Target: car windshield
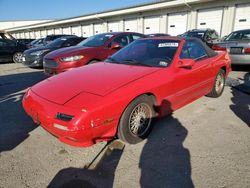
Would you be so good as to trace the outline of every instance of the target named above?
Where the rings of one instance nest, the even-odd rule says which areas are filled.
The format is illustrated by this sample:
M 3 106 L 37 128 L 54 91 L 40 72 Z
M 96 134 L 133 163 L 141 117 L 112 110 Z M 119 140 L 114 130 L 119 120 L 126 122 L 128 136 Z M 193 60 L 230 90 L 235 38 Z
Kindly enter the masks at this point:
M 196 32 L 187 32 L 183 34 L 183 37 L 193 37 L 202 39 L 204 35 L 205 32 L 201 32 L 203 31 L 199 32 L 195 31 Z
M 171 64 L 179 45 L 179 40 L 165 39 L 153 39 L 141 40 L 139 39 L 130 44 L 111 56 L 111 57 L 105 60 L 105 62 L 124 64 L 127 64 L 140 66 L 161 67 L 166 67 Z
M 46 45 L 46 47 L 52 48 L 61 47 L 63 43 L 67 40 L 68 40 L 68 38 L 62 37 L 60 38 L 59 38 Z
M 94 47 L 96 47 L 104 45 L 106 41 L 107 41 L 112 37 L 114 36 L 111 34 L 97 34 L 99 35 L 95 35 L 91 37 L 90 37 L 83 41 L 78 44 L 78 46 Z
M 226 37 L 225 40 L 225 41 L 238 40 L 250 40 L 250 30 L 245 30 L 247 31 L 241 31 L 233 32 Z

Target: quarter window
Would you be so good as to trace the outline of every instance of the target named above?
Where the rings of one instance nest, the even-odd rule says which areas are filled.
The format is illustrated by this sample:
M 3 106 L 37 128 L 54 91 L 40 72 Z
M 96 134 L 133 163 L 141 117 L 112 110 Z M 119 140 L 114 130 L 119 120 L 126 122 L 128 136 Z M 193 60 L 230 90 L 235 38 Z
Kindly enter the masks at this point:
M 198 60 L 208 57 L 206 51 L 202 45 L 196 41 L 186 41 L 182 49 L 180 56 L 181 59 L 189 59 Z

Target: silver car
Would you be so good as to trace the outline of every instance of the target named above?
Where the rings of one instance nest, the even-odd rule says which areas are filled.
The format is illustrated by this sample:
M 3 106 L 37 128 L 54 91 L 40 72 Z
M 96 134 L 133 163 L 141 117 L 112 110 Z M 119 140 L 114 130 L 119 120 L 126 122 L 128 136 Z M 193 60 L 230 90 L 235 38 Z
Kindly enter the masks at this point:
M 250 65 L 250 29 L 245 29 L 247 30 L 243 30 L 235 31 L 229 34 L 224 40 L 219 43 L 213 45 L 212 48 L 213 50 L 218 51 L 228 51 L 230 55 L 232 62 L 232 64 L 246 64 Z

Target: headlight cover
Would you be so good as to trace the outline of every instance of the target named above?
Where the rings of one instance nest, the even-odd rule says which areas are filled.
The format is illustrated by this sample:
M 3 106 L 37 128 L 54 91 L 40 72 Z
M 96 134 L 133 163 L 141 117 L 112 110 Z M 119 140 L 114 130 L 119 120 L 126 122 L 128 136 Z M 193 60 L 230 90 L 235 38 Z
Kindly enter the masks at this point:
M 49 50 L 47 49 L 43 50 L 41 50 L 30 53 L 30 55 L 34 56 L 38 56 L 46 52 L 47 51 Z
M 63 62 L 67 62 L 76 61 L 81 59 L 85 57 L 82 55 L 74 55 L 76 56 L 72 56 L 61 58 L 62 63 Z

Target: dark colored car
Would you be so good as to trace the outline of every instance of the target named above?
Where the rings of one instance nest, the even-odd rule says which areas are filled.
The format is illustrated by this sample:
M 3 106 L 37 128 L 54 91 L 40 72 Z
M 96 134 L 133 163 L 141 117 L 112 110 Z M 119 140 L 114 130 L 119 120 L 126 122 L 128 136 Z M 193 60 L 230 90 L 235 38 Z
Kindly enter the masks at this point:
M 23 54 L 23 64 L 24 64 L 30 67 L 35 67 L 39 68 L 43 67 L 43 59 L 46 54 L 52 51 L 56 50 L 60 48 L 66 47 L 73 46 L 79 43 L 86 38 L 79 37 L 75 36 L 66 36 L 57 39 L 45 46 L 37 47 L 38 48 L 33 48 L 26 50 Z
M 36 39 L 32 41 L 28 44 L 27 45 L 28 48 L 32 48 L 42 46 L 44 45 L 44 38 L 38 38 L 40 39 Z
M 70 36 L 76 36 L 74 35 L 69 35 L 61 34 L 58 34 L 54 35 L 47 35 L 44 39 L 43 41 L 44 45 L 44 46 L 48 44 L 56 39 L 63 37 Z
M 22 55 L 23 51 L 27 49 L 25 45 L 20 44 L 17 40 L 9 39 L 1 39 L 0 37 L 0 63 L 3 62 L 9 62 L 14 61 L 16 63 L 21 63 L 22 61 Z
M 210 28 L 206 29 L 196 29 L 190 30 L 181 35 L 183 37 L 193 37 L 198 38 L 202 40 L 204 42 L 210 47 L 215 43 L 218 43 L 220 39 L 218 33 L 213 29 L 209 29 Z
M 232 61 L 232 64 L 246 64 L 250 65 L 250 29 L 245 29 L 247 30 L 243 30 L 235 31 L 231 33 L 222 41 L 218 43 L 213 45 L 212 48 L 213 49 L 217 51 L 228 51 Z
M 48 54 L 44 57 L 44 66 L 46 74 L 57 74 L 74 68 L 104 60 L 128 44 L 140 38 L 144 38 L 146 36 L 140 33 L 126 32 L 112 32 L 110 33 L 104 33 L 92 36 L 80 43 L 76 46 L 68 48 L 63 48 L 52 52 Z

